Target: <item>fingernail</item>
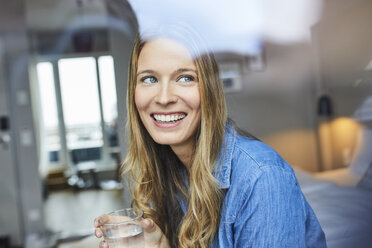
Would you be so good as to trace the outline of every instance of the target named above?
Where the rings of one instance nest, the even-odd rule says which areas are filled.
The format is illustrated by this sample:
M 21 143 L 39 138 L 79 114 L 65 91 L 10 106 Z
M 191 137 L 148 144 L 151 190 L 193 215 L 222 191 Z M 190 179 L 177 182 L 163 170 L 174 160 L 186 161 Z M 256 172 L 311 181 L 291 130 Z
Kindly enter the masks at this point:
M 107 245 L 106 241 L 103 241 L 103 248 L 108 248 L 108 243 Z
M 152 226 L 153 225 L 153 221 L 150 219 L 146 219 L 149 226 Z

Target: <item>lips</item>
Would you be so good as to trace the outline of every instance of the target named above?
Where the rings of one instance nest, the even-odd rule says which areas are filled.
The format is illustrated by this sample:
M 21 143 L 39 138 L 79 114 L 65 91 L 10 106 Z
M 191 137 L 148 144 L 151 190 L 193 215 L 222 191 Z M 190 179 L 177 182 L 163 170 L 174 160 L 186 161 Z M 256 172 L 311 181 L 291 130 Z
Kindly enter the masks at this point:
M 175 113 L 155 113 L 151 114 L 152 117 L 156 122 L 161 123 L 174 123 L 180 121 L 186 117 L 187 115 L 187 114 L 182 112 L 179 112 Z

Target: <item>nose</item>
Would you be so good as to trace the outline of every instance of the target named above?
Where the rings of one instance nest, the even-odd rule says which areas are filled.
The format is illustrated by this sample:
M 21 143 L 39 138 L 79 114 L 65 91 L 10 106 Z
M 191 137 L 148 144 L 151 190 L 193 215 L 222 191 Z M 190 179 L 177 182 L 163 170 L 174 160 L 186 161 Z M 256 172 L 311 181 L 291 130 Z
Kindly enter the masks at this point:
M 174 94 L 174 90 L 171 84 L 167 82 L 163 82 L 159 84 L 159 86 L 158 91 L 155 98 L 156 103 L 160 104 L 161 105 L 166 105 L 177 102 L 178 97 Z

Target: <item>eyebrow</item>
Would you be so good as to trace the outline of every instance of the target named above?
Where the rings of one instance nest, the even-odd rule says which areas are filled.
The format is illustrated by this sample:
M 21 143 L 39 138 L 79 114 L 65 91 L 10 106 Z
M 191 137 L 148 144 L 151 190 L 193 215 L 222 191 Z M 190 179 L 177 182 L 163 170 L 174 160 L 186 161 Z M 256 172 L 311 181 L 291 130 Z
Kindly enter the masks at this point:
M 143 70 L 138 72 L 137 71 L 137 76 L 141 74 L 152 74 L 155 72 L 152 70 Z
M 197 70 L 196 70 L 189 68 L 179 68 L 181 69 L 177 69 L 177 70 L 173 72 L 173 74 L 177 74 L 185 72 L 189 72 L 189 71 L 193 72 L 197 74 Z
M 189 72 L 190 71 L 196 73 L 194 74 L 198 74 L 197 71 L 197 70 L 189 68 L 180 68 L 175 71 L 171 73 L 173 74 L 177 74 L 185 72 Z M 137 75 L 138 77 L 141 74 L 152 74 L 157 73 L 153 70 L 142 70 L 138 72 Z

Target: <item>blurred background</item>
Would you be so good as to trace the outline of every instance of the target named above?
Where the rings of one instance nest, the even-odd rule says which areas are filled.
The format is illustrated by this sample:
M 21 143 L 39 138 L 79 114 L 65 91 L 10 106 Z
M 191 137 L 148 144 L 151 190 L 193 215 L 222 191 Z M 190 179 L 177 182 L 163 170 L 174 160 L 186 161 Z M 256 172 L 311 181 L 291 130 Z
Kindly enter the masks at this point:
M 160 1 L 151 4 L 144 1 L 106 0 L 0 0 L 0 247 L 71 247 L 63 245 L 93 234 L 93 218 L 103 213 L 129 206 L 130 197 L 118 170 L 126 153 L 126 88 L 128 60 L 133 40 L 137 31 L 179 18 L 198 27 L 207 39 L 219 62 L 230 116 L 239 127 L 251 133 L 278 151 L 294 168 L 312 175 L 349 168 L 366 141 L 363 129 L 372 119 L 372 0 L 276 1 L 223 1 L 182 2 Z

